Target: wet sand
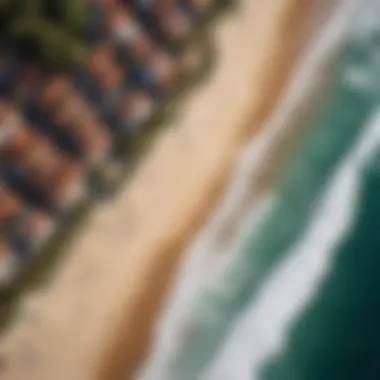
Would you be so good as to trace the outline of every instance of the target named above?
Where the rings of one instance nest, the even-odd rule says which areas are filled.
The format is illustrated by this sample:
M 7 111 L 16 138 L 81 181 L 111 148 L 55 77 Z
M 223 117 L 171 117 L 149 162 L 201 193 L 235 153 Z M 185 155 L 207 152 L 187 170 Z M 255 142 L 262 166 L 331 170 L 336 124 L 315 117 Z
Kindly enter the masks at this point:
M 261 1 L 243 0 L 236 14 L 221 20 L 215 31 L 215 37 L 219 53 L 218 61 L 211 77 L 187 99 L 174 126 L 161 134 L 139 170 L 123 192 L 113 201 L 98 208 L 79 236 L 71 244 L 69 251 L 48 287 L 25 298 L 12 324 L 0 341 L 0 358 L 6 363 L 0 370 L 0 379 L 15 380 L 72 380 L 113 379 L 130 378 L 143 358 L 149 340 L 152 324 L 170 284 L 182 249 L 200 226 L 212 209 L 229 176 L 244 142 L 257 130 L 274 105 L 289 73 L 302 41 L 302 19 L 308 9 L 308 2 L 303 0 L 271 0 Z

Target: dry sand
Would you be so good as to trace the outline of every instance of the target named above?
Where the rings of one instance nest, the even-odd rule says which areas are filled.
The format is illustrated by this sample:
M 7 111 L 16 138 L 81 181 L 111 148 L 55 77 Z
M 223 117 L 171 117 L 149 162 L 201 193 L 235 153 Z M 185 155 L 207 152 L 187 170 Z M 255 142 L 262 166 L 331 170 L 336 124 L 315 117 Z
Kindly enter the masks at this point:
M 48 287 L 25 298 L 12 324 L 0 341 L 0 379 L 13 380 L 118 380 L 127 372 L 129 378 L 143 357 L 151 326 L 170 281 L 182 248 L 210 211 L 232 168 L 244 142 L 258 127 L 276 101 L 279 90 L 284 83 L 301 41 L 302 18 L 308 10 L 309 0 L 241 0 L 241 5 L 236 14 L 221 21 L 214 32 L 219 52 L 218 64 L 209 80 L 189 97 L 175 126 L 161 135 L 124 192 L 110 204 L 99 207 L 82 233 L 71 245 L 68 253 Z

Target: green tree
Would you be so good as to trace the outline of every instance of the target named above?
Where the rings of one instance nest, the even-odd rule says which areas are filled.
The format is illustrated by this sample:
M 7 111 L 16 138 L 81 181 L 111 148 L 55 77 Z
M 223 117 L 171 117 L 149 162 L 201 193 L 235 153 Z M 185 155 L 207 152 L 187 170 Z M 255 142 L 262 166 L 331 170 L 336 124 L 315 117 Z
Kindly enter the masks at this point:
M 0 39 L 5 42 L 17 47 L 21 52 L 38 59 L 53 69 L 61 69 L 79 63 L 86 58 L 86 50 L 83 41 L 83 36 L 86 20 L 86 7 L 83 0 L 0 0 Z

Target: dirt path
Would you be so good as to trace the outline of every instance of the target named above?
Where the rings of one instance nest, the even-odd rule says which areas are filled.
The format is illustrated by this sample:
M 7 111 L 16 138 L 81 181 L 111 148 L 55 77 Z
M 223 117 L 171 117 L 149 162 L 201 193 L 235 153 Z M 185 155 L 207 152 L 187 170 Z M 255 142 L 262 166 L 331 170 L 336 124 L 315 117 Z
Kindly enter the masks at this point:
M 0 379 L 13 380 L 89 380 L 98 379 L 115 380 L 131 376 L 144 356 L 152 324 L 163 296 L 167 290 L 181 250 L 211 210 L 232 169 L 243 142 L 255 132 L 274 104 L 288 73 L 302 39 L 302 19 L 308 9 L 308 0 L 241 0 L 241 6 L 236 15 L 222 20 L 215 31 L 219 54 L 218 63 L 211 78 L 190 96 L 175 127 L 161 135 L 139 171 L 122 194 L 110 204 L 100 207 L 82 233 L 72 244 L 66 257 L 49 287 L 26 297 L 13 323 L 0 342 Z

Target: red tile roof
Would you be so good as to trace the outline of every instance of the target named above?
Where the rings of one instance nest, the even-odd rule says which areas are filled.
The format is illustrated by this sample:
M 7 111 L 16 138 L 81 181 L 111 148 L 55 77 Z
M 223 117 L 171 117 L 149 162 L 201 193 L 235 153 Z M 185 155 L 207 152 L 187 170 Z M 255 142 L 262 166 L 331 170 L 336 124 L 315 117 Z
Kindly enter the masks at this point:
M 21 208 L 21 199 L 15 194 L 8 187 L 1 183 L 0 188 L 0 223 L 5 222 L 16 215 L 16 214 L 20 212 Z

